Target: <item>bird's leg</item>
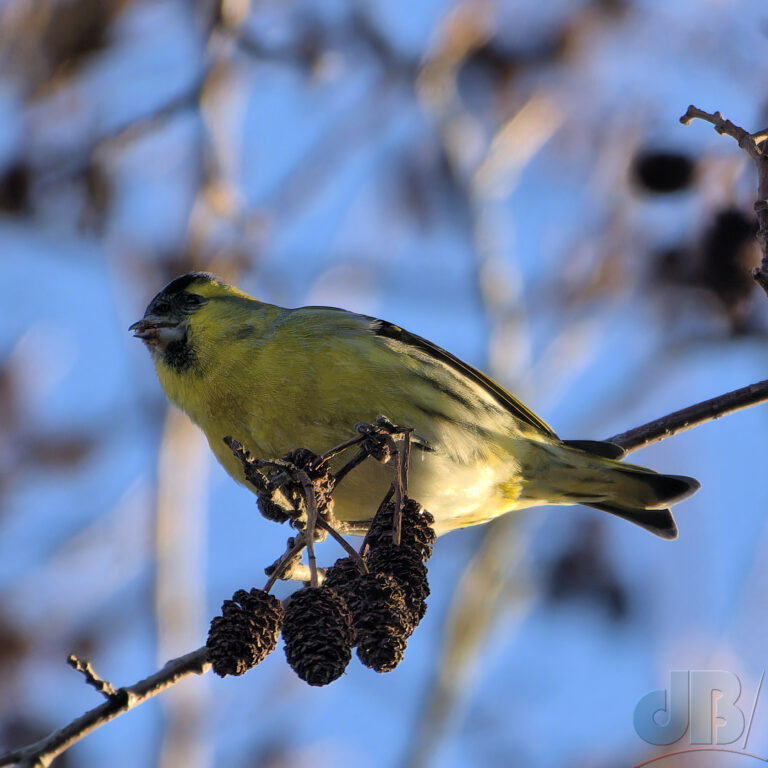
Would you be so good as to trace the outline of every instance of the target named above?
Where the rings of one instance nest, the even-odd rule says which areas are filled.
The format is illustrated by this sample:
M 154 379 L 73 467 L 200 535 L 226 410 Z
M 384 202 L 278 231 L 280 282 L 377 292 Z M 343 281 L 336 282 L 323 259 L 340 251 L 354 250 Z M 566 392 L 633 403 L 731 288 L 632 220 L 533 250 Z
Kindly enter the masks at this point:
M 290 546 L 286 553 L 267 570 L 270 579 L 265 589 L 269 589 L 278 578 L 308 580 L 312 586 L 319 586 L 321 574 L 317 566 L 314 545 L 316 539 L 322 540 L 329 532 L 352 557 L 360 561 L 367 548 L 367 536 L 358 553 L 345 541 L 339 532 L 345 526 L 334 519 L 332 511 L 332 495 L 335 485 L 369 456 L 384 464 L 393 459 L 393 481 L 379 509 L 394 499 L 392 538 L 394 544 L 400 545 L 403 507 L 406 502 L 412 428 L 397 426 L 384 416 L 378 416 L 374 424 L 360 423 L 355 425 L 358 435 L 341 443 L 318 456 L 305 449 L 297 449 L 279 459 L 261 459 L 253 457 L 243 444 L 229 436 L 223 439 L 243 465 L 245 479 L 253 485 L 259 493 L 272 497 L 279 489 L 296 513 L 291 522 L 294 527 L 305 528 L 298 538 L 289 540 Z M 323 468 L 324 464 L 355 445 L 360 445 L 357 453 L 333 475 Z M 308 568 L 301 567 L 298 556 L 305 547 L 308 551 Z M 306 508 L 306 526 L 302 525 L 301 506 Z M 397 438 L 402 439 L 402 446 L 398 447 Z M 304 506 L 298 502 L 303 496 Z
M 364 436 L 363 447 L 367 453 L 381 463 L 385 464 L 389 462 L 392 456 L 392 451 L 393 443 L 391 435 L 391 430 L 396 428 L 385 417 L 379 416 L 375 424 L 365 423 L 357 423 L 354 428 Z
M 235 439 L 231 436 L 224 436 L 223 441 L 232 451 L 234 456 L 242 463 L 245 479 L 255 487 L 257 491 L 262 492 L 266 490 L 266 481 L 262 474 L 258 471 L 260 467 L 257 464 L 258 460 L 254 458 L 241 442 Z
M 380 427 L 362 422 L 355 425 L 356 430 L 360 433 L 357 437 L 345 442 L 323 455 L 321 459 L 329 454 L 336 455 L 342 451 L 336 449 L 345 449 L 357 444 L 362 444 L 357 453 L 333 475 L 335 484 L 339 483 L 348 473 L 364 461 L 367 457 L 371 456 L 383 463 L 388 462 L 391 457 L 391 450 L 389 444 L 391 440 L 388 434 L 382 432 Z
M 287 496 L 284 503 L 275 500 L 276 492 L 288 486 L 291 481 L 294 464 L 284 459 L 276 459 L 268 460 L 256 458 L 247 450 L 243 444 L 230 436 L 225 436 L 222 441 L 232 450 L 235 457 L 242 463 L 244 479 L 254 487 L 260 500 L 260 509 L 263 515 L 269 519 L 282 521 L 300 516 L 300 510 L 291 507 L 291 501 Z M 274 512 L 268 513 L 261 505 L 262 501 L 270 507 L 277 507 L 277 517 Z

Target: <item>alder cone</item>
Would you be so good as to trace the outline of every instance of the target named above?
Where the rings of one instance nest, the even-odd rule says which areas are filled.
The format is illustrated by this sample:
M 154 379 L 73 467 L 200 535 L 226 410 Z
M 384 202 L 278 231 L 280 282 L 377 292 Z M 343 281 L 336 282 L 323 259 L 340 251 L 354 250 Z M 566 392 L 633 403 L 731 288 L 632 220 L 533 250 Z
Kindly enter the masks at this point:
M 391 575 L 382 573 L 369 573 L 361 576 L 358 580 L 353 606 L 350 606 L 356 633 L 358 657 L 363 664 L 378 672 L 390 672 L 402 661 L 408 638 L 415 628 L 411 611 L 407 608 L 405 591 L 399 582 Z
M 248 592 L 239 589 L 230 600 L 226 600 L 222 605 L 222 614 L 212 619 L 206 644 L 210 661 L 214 672 L 222 677 L 229 675 L 241 675 L 266 658 L 276 647 L 284 614 L 282 603 L 275 596 L 254 588 Z
M 421 507 L 419 503 L 412 499 L 406 499 L 402 512 L 400 546 L 413 551 L 423 563 L 431 556 L 436 535 L 432 527 L 434 520 L 433 516 Z M 370 550 L 393 544 L 392 530 L 395 506 L 394 502 L 388 502 L 380 508 L 371 523 L 366 537 Z
M 415 552 L 402 546 L 388 545 L 371 549 L 366 556 L 366 561 L 370 570 L 374 573 L 388 574 L 394 577 L 404 590 L 406 607 L 410 614 L 410 621 L 414 629 L 426 613 L 426 599 L 430 593 L 427 577 L 427 568 Z
M 294 593 L 286 606 L 283 627 L 283 636 L 287 661 L 299 677 L 310 685 L 319 686 L 329 684 L 342 675 L 350 660 L 354 637 L 351 614 L 343 598 L 333 589 L 324 585 L 320 587 L 306 587 Z
M 334 565 L 327 569 L 323 586 L 333 589 L 343 598 L 352 616 L 354 636 L 352 646 L 356 645 L 355 608 L 356 595 L 359 589 L 359 579 L 364 575 L 359 564 L 351 557 L 337 559 Z

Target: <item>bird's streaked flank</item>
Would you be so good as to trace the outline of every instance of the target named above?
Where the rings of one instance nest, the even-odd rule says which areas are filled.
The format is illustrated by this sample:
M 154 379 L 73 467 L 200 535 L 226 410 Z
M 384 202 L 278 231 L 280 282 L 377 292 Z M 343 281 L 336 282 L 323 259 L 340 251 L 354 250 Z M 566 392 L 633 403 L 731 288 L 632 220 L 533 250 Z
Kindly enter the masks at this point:
M 258 301 L 207 273 L 190 273 L 174 280 L 152 299 L 143 318 L 129 328 L 150 348 L 164 393 L 202 428 L 218 460 L 237 481 L 244 482 L 242 466 L 222 440 L 226 435 L 238 439 L 255 455 L 271 459 L 301 446 L 318 453 L 343 440 L 357 421 L 373 422 L 381 413 L 393 422 L 414 428 L 413 452 L 409 480 L 409 491 L 433 514 L 437 533 L 485 522 L 510 511 L 538 505 L 581 503 L 615 514 L 670 540 L 678 531 L 668 507 L 694 493 L 700 484 L 691 477 L 667 475 L 616 460 L 623 452 L 617 445 L 595 441 L 561 441 L 548 425 L 489 377 L 432 343 L 385 321 L 335 308 L 317 307 L 286 309 Z M 363 533 L 391 479 L 388 470 L 369 461 L 347 477 L 334 494 L 336 517 Z

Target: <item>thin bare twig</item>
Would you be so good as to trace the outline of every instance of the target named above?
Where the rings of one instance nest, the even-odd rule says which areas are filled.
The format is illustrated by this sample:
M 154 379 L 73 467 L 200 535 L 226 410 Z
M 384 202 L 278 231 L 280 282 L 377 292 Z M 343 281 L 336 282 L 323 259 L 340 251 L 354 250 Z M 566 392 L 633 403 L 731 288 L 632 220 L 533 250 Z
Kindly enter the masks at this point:
M 168 662 L 161 670 L 130 686 L 117 689 L 116 695 L 39 741 L 25 747 L 0 755 L 0 767 L 16 765 L 20 768 L 47 768 L 56 757 L 93 730 L 138 705 L 176 683 L 183 678 L 193 674 L 204 674 L 211 667 L 207 659 L 207 648 L 203 647 Z
M 724 117 L 719 111 L 710 113 L 690 105 L 684 115 L 680 117 L 680 122 L 687 126 L 695 118 L 711 123 L 719 134 L 730 136 L 736 140 L 739 146 L 755 163 L 758 176 L 757 199 L 754 206 L 758 223 L 757 239 L 762 253 L 761 265 L 753 269 L 752 274 L 754 278 L 768 295 L 768 141 L 768 131 L 764 130 L 751 134 Z
M 393 518 L 393 544 L 399 546 L 401 541 L 402 521 L 402 514 L 404 501 L 407 496 L 407 475 L 410 457 L 410 443 L 411 429 L 404 429 L 400 431 L 404 441 L 402 450 L 398 450 L 393 444 L 392 451 L 396 460 L 395 471 L 395 508 Z
M 319 515 L 316 522 L 317 526 L 329 533 L 333 539 L 337 541 L 354 561 L 355 559 L 363 568 L 367 573 L 367 567 L 360 553 L 356 550 L 338 533 L 334 527 L 330 525 Z
M 768 379 L 750 385 L 671 413 L 665 416 L 606 439 L 620 446 L 628 453 L 632 452 L 641 448 L 725 415 L 768 401 Z
M 290 543 L 283 555 L 267 570 L 269 577 L 263 588 L 263 592 L 269 592 L 277 580 L 283 578 L 291 565 L 291 561 L 302 552 L 306 546 L 305 535 L 301 533 L 293 539 L 289 539 Z
M 400 452 L 393 439 L 389 437 L 388 443 L 390 446 L 391 455 L 394 460 L 393 478 L 394 498 L 393 530 L 392 539 L 394 545 L 399 547 L 401 540 L 401 522 L 404 499 L 403 486 L 401 473 L 402 467 L 402 461 Z
M 365 440 L 366 436 L 363 434 L 358 434 L 358 435 L 332 448 L 318 457 L 314 464 L 318 468 L 328 461 L 349 448 L 350 447 L 359 444 Z
M 310 572 L 310 582 L 312 587 L 317 587 L 319 583 L 318 581 L 316 557 L 314 547 L 314 540 L 316 523 L 319 518 L 315 493 L 315 487 L 308 475 L 304 470 L 298 470 L 296 474 L 300 481 L 305 495 L 307 508 L 306 542 Z
M 365 460 L 371 454 L 364 446 L 345 464 L 336 472 L 334 474 L 334 481 L 336 485 L 353 469 Z
M 73 653 L 67 657 L 67 663 L 77 671 L 84 675 L 86 683 L 94 688 L 108 700 L 119 695 L 117 690 L 113 687 L 111 683 L 98 676 L 90 663 L 81 659 Z

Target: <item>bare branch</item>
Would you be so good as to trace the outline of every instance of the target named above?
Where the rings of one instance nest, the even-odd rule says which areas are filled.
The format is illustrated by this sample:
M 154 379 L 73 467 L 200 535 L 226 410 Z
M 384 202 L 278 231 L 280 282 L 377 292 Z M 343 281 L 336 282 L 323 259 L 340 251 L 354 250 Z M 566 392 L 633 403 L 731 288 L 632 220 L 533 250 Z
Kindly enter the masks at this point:
M 680 122 L 687 126 L 695 118 L 711 123 L 719 134 L 727 135 L 735 139 L 742 150 L 746 152 L 755 163 L 758 175 L 758 184 L 757 199 L 754 206 L 759 227 L 756 236 L 762 252 L 762 258 L 760 266 L 753 269 L 752 274 L 754 278 L 768 295 L 768 142 L 768 131 L 764 130 L 751 134 L 731 121 L 724 118 L 720 112 L 709 113 L 690 104 L 684 115 L 680 117 Z
M 729 136 L 735 139 L 739 145 L 753 160 L 757 160 L 762 154 L 758 148 L 754 137 L 745 130 L 731 121 L 724 118 L 720 112 L 709 113 L 694 106 L 690 105 L 684 115 L 680 117 L 680 122 L 685 125 L 689 125 L 693 119 L 699 119 L 711 123 L 719 134 Z
M 274 563 L 265 569 L 268 576 L 268 580 L 263 588 L 263 592 L 269 592 L 274 584 L 278 579 L 291 580 L 296 576 L 296 572 L 300 561 L 301 554 L 306 546 L 306 542 L 304 533 L 299 533 L 297 537 L 293 537 L 289 539 L 285 553 Z
M 356 550 L 338 533 L 336 529 L 327 523 L 322 517 L 318 517 L 316 522 L 318 527 L 330 534 L 333 539 L 338 542 L 351 558 L 357 562 L 363 572 L 367 572 L 367 567 L 363 559 L 357 550 Z
M 315 540 L 315 528 L 318 517 L 318 511 L 315 490 L 312 481 L 304 470 L 297 470 L 296 474 L 303 488 L 305 496 L 307 508 L 307 519 L 305 535 L 308 555 L 308 561 L 310 572 L 310 582 L 312 587 L 319 587 L 316 558 L 314 546 Z
M 768 380 L 764 380 L 674 412 L 635 428 L 608 438 L 607 442 L 615 443 L 623 448 L 629 453 L 697 426 L 725 415 L 768 401 Z
M 204 674 L 211 667 L 207 659 L 207 649 L 203 647 L 170 661 L 159 671 L 133 685 L 116 690 L 114 695 L 101 705 L 90 710 L 64 727 L 37 742 L 22 748 L 0 755 L 0 767 L 5 766 L 17 765 L 21 768 L 47 768 L 56 757 L 93 730 L 147 700 L 191 674 Z
M 81 659 L 74 654 L 70 654 L 66 662 L 77 671 L 84 675 L 86 683 L 94 688 L 109 700 L 119 695 L 115 688 L 107 681 L 98 676 L 90 663 Z

